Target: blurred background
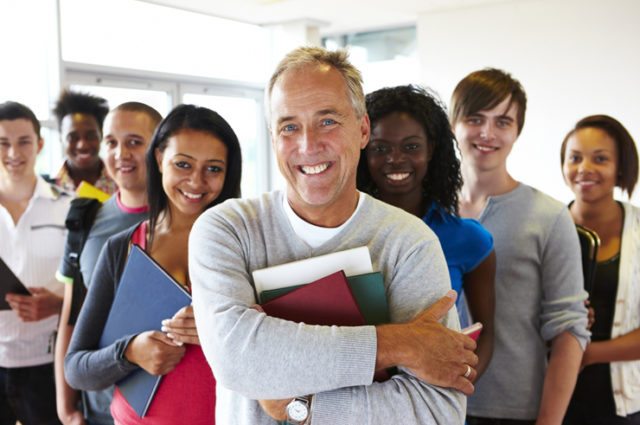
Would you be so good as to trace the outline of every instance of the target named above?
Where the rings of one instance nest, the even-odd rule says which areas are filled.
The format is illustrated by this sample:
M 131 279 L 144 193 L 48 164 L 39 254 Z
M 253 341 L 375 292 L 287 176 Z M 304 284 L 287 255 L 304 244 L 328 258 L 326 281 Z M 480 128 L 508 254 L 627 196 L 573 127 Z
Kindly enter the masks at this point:
M 215 109 L 229 121 L 241 139 L 244 157 L 243 196 L 251 196 L 283 185 L 271 154 L 264 117 L 263 88 L 273 68 L 286 52 L 300 45 L 322 45 L 328 48 L 348 47 L 354 63 L 363 71 L 366 93 L 384 86 L 413 83 L 431 87 L 447 104 L 455 84 L 471 71 L 490 66 L 507 70 L 523 83 L 530 99 L 524 129 L 510 158 L 510 171 L 517 178 L 565 202 L 572 198 L 563 183 L 559 163 L 559 146 L 565 134 L 580 117 L 603 112 L 622 121 L 637 142 L 640 138 L 640 0 L 283 0 L 0 0 L 2 55 L 0 70 L 0 101 L 15 100 L 30 106 L 44 125 L 45 150 L 39 156 L 38 172 L 53 173 L 60 165 L 62 157 L 57 126 L 50 110 L 61 89 L 67 87 L 104 96 L 112 108 L 125 101 L 136 100 L 151 104 L 164 115 L 178 103 L 195 103 Z M 639 190 L 632 200 L 639 204 Z

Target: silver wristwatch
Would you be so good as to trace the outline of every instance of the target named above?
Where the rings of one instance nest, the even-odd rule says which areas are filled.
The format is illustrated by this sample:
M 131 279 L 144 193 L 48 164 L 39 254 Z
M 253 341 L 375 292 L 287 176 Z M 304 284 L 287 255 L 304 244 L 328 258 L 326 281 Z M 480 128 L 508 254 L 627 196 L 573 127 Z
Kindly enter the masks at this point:
M 287 420 L 288 423 L 294 425 L 302 425 L 306 424 L 310 416 L 310 396 L 305 397 L 296 397 L 286 406 Z

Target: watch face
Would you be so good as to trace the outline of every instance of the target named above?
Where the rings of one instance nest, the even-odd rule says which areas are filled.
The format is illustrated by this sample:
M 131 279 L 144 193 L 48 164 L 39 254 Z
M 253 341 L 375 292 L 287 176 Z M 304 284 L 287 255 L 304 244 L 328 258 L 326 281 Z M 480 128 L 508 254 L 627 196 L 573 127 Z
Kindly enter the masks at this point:
M 295 421 L 300 422 L 306 420 L 308 413 L 308 409 L 305 403 L 295 400 L 289 404 L 287 408 L 287 413 L 290 418 Z

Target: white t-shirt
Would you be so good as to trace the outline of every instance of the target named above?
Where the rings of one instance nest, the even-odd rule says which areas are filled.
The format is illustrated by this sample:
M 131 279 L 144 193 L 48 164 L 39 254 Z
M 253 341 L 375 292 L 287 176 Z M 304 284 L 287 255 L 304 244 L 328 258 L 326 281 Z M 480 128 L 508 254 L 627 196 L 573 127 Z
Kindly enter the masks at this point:
M 39 176 L 33 195 L 25 211 L 15 225 L 8 210 L 0 204 L 0 257 L 20 280 L 28 287 L 43 287 L 58 295 L 63 296 L 63 285 L 55 279 L 55 273 L 63 252 L 66 237 L 65 220 L 72 197 L 65 194 L 61 194 Z M 12 368 L 34 366 L 53 362 L 53 337 L 57 326 L 58 314 L 36 322 L 23 322 L 13 310 L 0 310 L 0 367 Z
M 359 192 L 358 204 L 352 215 L 341 225 L 337 227 L 331 228 L 322 227 L 314 225 L 304 220 L 297 215 L 290 206 L 285 192 L 284 191 L 283 202 L 283 208 L 290 223 L 296 234 L 310 246 L 315 249 L 332 238 L 340 232 L 353 218 L 361 207 L 363 198 L 363 193 Z

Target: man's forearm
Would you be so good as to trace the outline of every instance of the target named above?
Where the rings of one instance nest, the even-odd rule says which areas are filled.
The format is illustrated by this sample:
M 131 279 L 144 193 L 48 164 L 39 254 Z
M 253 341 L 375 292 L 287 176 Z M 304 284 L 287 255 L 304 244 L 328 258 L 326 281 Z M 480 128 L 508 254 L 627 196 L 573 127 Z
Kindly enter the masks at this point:
M 66 417 L 77 410 L 78 392 L 70 387 L 65 378 L 64 373 L 64 358 L 66 354 L 74 327 L 68 324 L 71 306 L 71 297 L 72 285 L 69 284 L 65 286 L 65 292 L 56 341 L 54 356 L 55 384 L 56 388 L 56 401 L 58 416 L 63 423 L 67 422 Z
M 401 365 L 407 365 L 406 356 L 408 355 L 404 348 L 407 344 L 404 343 L 406 331 L 403 334 L 402 325 L 389 324 L 376 327 L 377 348 L 375 369 L 380 370 Z
M 66 342 L 63 347 L 56 347 L 55 364 L 54 363 L 55 371 L 56 394 L 57 408 L 59 416 L 77 410 L 77 403 L 79 399 L 78 392 L 70 387 L 66 381 L 64 375 L 64 356 L 68 345 L 69 337 L 73 327 L 63 324 L 60 326 L 67 326 L 71 329 L 67 338 Z M 57 345 L 61 342 L 60 333 L 58 335 Z
M 559 335 L 553 340 L 550 359 L 544 382 L 541 404 L 538 416 L 537 425 L 557 425 L 561 424 L 574 389 L 582 358 L 583 351 L 577 339 L 570 332 L 566 331 Z
M 468 395 L 472 394 L 474 389 L 471 382 L 476 376 L 475 367 L 479 361 L 473 350 L 477 349 L 475 341 L 459 332 L 447 328 L 439 322 L 449 314 L 456 314 L 451 310 L 455 301 L 455 292 L 451 291 L 446 295 L 437 301 L 411 321 L 407 323 L 376 326 L 377 347 L 376 360 L 376 370 L 397 366 L 404 367 L 424 382 L 446 388 L 454 388 Z
M 453 304 L 455 297 L 444 297 L 411 322 L 402 324 L 391 324 L 376 326 L 376 356 L 375 369 L 380 370 L 395 366 L 408 368 L 424 381 L 446 388 L 454 388 L 466 393 L 472 393 L 471 376 L 463 377 L 467 368 L 477 365 L 477 358 L 472 351 L 476 344 L 469 338 L 458 332 L 452 331 L 443 326 L 439 322 Z M 262 400 L 260 404 L 265 412 L 275 419 L 282 419 L 285 414 L 284 410 L 290 399 L 284 400 Z M 445 403 L 446 408 L 455 411 L 454 403 Z M 374 397 L 373 387 L 365 398 L 370 399 Z M 397 401 L 396 408 L 407 400 Z M 352 396 L 355 396 L 356 388 L 351 388 Z M 470 347 L 465 347 L 465 343 L 471 343 Z M 374 387 L 381 391 L 383 386 Z M 396 381 L 396 385 L 400 386 L 400 381 Z M 395 390 L 396 395 L 402 391 Z M 328 393 L 322 395 L 331 397 Z

